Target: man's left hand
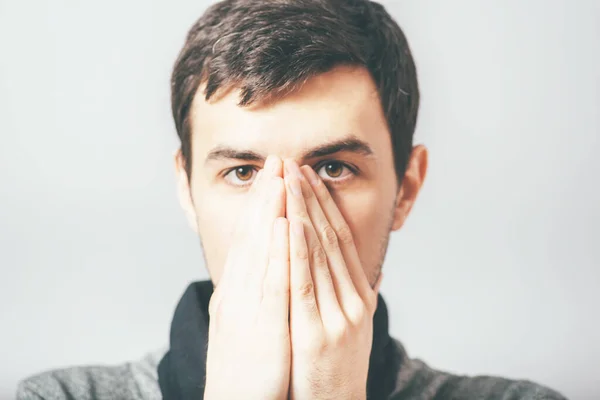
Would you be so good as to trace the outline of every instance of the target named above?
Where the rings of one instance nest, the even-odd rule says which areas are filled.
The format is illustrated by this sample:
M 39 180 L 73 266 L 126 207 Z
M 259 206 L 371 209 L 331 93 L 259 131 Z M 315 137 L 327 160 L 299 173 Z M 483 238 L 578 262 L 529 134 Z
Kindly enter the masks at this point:
M 292 360 L 289 398 L 293 400 L 350 399 L 366 399 L 367 378 L 373 333 L 373 317 L 377 304 L 377 294 L 381 276 L 373 289 L 370 285 L 360 262 L 350 229 L 324 183 L 310 166 L 299 167 L 294 161 L 285 160 L 286 211 L 290 226 L 290 325 Z

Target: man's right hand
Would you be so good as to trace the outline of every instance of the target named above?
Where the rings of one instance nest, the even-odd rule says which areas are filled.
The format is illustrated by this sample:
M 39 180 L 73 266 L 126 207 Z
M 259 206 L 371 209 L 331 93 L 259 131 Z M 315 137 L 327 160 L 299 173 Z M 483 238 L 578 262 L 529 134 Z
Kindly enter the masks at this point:
M 282 400 L 288 396 L 291 357 L 288 316 L 289 308 L 289 238 L 288 222 L 285 218 L 285 189 L 282 177 L 282 160 L 276 157 L 269 156 L 251 186 L 246 214 L 238 222 L 221 278 L 212 296 L 209 307 L 210 323 L 207 356 L 205 400 L 231 399 Z

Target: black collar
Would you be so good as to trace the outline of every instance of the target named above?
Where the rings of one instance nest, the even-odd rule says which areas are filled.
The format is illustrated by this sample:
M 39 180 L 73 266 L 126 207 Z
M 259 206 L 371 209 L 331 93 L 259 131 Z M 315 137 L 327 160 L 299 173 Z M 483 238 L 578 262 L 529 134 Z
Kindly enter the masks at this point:
M 164 400 L 173 400 L 202 399 L 205 385 L 205 371 L 208 336 L 209 317 L 208 310 L 209 301 L 213 291 L 213 286 L 210 280 L 191 283 L 188 287 L 177 305 L 172 321 L 170 333 L 170 348 L 159 364 L 158 369 L 159 383 L 162 394 Z M 381 295 L 379 295 L 377 309 L 374 316 L 374 330 L 367 385 L 368 400 L 386 399 L 393 390 L 400 365 L 400 361 L 395 357 L 394 342 L 389 336 L 387 307 Z

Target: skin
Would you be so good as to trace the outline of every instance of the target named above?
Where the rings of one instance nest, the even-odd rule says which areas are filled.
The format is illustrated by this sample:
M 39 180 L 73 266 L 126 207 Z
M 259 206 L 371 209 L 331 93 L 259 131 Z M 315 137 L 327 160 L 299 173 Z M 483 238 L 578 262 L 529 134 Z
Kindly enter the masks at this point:
M 236 225 L 221 280 L 210 299 L 209 310 L 210 317 L 206 371 L 206 384 L 203 398 L 207 400 L 248 398 L 252 399 L 279 400 L 287 398 L 290 385 L 291 357 L 291 345 L 289 323 L 289 290 L 290 282 L 288 223 L 282 212 L 285 199 L 285 191 L 281 174 L 281 161 L 271 156 L 247 195 L 247 205 L 255 212 L 243 214 Z
M 247 289 L 257 298 L 265 298 L 265 277 L 269 276 L 271 253 L 289 253 L 288 262 L 279 265 L 281 286 L 287 294 L 273 295 L 290 310 L 285 319 L 279 311 L 276 319 L 270 320 L 275 331 L 284 333 L 270 340 L 277 342 L 282 354 L 291 354 L 291 358 L 273 356 L 273 361 L 282 369 L 289 368 L 289 382 L 277 378 L 278 387 L 267 389 L 274 399 L 289 389 L 290 398 L 365 398 L 366 379 L 372 334 L 372 318 L 381 270 L 390 233 L 401 228 L 410 211 L 425 177 L 427 166 L 427 150 L 422 146 L 414 146 L 401 187 L 397 186 L 390 136 L 375 86 L 367 70 L 361 68 L 339 67 L 311 79 L 299 90 L 274 102 L 243 108 L 237 106 L 240 91 L 232 90 L 209 102 L 204 101 L 201 87 L 192 104 L 192 176 L 188 182 L 180 152 L 175 158 L 180 200 L 192 227 L 200 237 L 208 270 L 216 288 L 210 308 L 217 316 L 221 308 L 213 305 L 228 301 L 230 314 L 223 313 L 221 329 L 209 337 L 208 382 L 217 382 L 222 377 L 212 365 L 225 353 L 225 345 L 219 353 L 216 337 L 229 337 L 228 343 L 235 341 L 233 326 L 239 326 L 235 318 L 249 302 L 238 295 L 240 286 L 233 283 L 238 275 L 254 274 L 262 277 Z M 285 190 L 258 189 L 257 171 L 261 170 L 269 154 L 270 163 L 282 164 L 268 173 L 271 178 L 284 178 Z M 279 238 L 283 224 L 288 227 L 287 244 L 270 245 L 275 227 L 279 226 Z M 240 240 L 263 250 L 251 258 L 238 256 L 244 253 Z M 269 228 L 261 234 L 249 230 L 247 221 L 253 218 Z M 266 198 L 283 197 L 269 203 L 272 210 L 264 213 Z M 249 315 L 262 315 L 266 312 L 258 306 Z M 293 185 L 301 187 L 301 196 L 294 196 Z M 252 345 L 258 348 L 261 335 L 257 334 Z M 256 265 L 243 264 L 239 259 L 254 260 Z M 257 192 L 263 193 L 263 201 L 256 201 Z M 207 383 L 207 390 L 218 386 Z M 331 388 L 341 388 L 342 394 Z
M 175 155 L 175 162 L 180 200 L 192 228 L 200 236 L 207 268 L 214 284 L 218 285 L 235 223 L 247 209 L 246 204 L 249 187 L 269 154 L 313 167 L 324 180 L 351 231 L 361 262 L 371 284 L 377 280 L 387 247 L 390 233 L 402 227 L 415 201 L 425 177 L 427 166 L 427 151 L 422 145 L 413 148 L 401 189 L 397 184 L 390 136 L 375 86 L 367 71 L 362 68 L 339 67 L 329 72 L 312 78 L 298 91 L 272 104 L 244 108 L 238 107 L 239 92 L 234 90 L 212 102 L 204 102 L 202 86 L 198 91 L 192 106 L 192 166 L 191 183 L 187 178 L 180 153 Z M 373 154 L 365 155 L 348 151 L 307 159 L 302 156 L 319 146 L 354 137 L 367 144 Z M 253 160 L 224 157 L 207 160 L 211 151 L 226 148 L 246 152 L 253 152 L 261 158 Z M 329 161 L 345 162 L 358 168 L 360 172 L 356 176 L 346 167 L 338 177 L 339 163 L 333 178 L 329 176 L 325 164 Z M 234 171 L 224 176 L 228 171 L 244 165 L 254 169 L 249 173 L 247 169 L 238 174 Z
M 292 360 L 289 391 L 291 399 L 366 399 L 366 387 L 373 329 L 373 315 L 376 308 L 379 279 L 372 289 L 363 270 L 352 237 L 341 234 L 349 229 L 333 199 L 320 178 L 309 168 L 300 169 L 293 160 L 285 160 L 286 214 L 292 228 L 290 235 L 290 324 Z

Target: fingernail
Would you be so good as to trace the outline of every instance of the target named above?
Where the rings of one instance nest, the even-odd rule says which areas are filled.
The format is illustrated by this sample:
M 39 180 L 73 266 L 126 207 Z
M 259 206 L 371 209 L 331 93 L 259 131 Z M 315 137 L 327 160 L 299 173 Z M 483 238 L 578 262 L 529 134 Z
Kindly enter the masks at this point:
M 312 186 L 316 186 L 319 182 L 319 177 L 313 169 L 309 167 L 303 168 L 308 175 L 308 179 Z
M 289 168 L 289 172 L 294 175 L 299 179 L 301 180 L 305 180 L 304 176 L 298 165 L 295 161 L 291 160 L 288 163 Z

